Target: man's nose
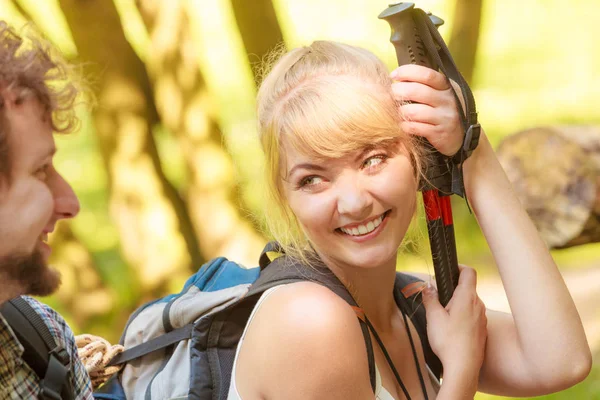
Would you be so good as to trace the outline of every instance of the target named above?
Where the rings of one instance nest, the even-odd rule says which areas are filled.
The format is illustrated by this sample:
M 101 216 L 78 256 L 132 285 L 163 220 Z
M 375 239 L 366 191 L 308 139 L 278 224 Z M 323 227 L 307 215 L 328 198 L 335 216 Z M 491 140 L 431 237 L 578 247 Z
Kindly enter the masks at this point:
M 52 190 L 55 205 L 54 210 L 55 214 L 58 215 L 59 219 L 67 219 L 75 217 L 80 212 L 80 206 L 78 198 L 72 188 L 60 174 L 56 173 L 56 175 L 53 184 Z
M 372 197 L 366 189 L 356 177 L 351 176 L 338 180 L 338 196 L 337 203 L 338 213 L 341 215 L 346 215 L 358 220 L 369 216 L 371 212 L 372 202 Z

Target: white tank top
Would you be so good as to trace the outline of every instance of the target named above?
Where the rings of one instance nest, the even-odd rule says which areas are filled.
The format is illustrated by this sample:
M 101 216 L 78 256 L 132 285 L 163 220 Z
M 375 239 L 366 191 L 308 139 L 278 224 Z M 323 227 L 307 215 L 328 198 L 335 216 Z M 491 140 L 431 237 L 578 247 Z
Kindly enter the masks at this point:
M 240 340 L 237 348 L 232 371 L 231 382 L 228 395 L 228 400 L 242 400 L 237 389 L 236 382 L 236 367 L 240 349 L 247 332 L 247 330 L 256 312 L 264 300 L 278 288 L 282 287 L 283 285 L 270 288 L 262 294 L 251 314 Z M 382 386 L 380 373 L 376 365 L 376 381 L 375 400 L 394 400 L 390 393 Z

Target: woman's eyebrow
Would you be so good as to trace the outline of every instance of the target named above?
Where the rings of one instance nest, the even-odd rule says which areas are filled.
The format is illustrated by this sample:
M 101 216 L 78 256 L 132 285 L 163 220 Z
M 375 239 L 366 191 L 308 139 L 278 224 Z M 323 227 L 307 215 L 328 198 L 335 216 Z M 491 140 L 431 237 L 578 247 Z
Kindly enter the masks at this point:
M 288 176 L 292 176 L 292 174 L 296 171 L 300 169 L 304 169 L 320 171 L 325 171 L 324 167 L 320 165 L 308 163 L 300 163 L 291 168 L 289 172 L 288 171 Z
M 381 145 L 368 145 L 370 146 L 366 146 L 362 151 L 361 150 L 355 158 L 355 162 L 357 162 L 361 160 L 365 155 L 366 154 L 374 150 L 385 147 Z

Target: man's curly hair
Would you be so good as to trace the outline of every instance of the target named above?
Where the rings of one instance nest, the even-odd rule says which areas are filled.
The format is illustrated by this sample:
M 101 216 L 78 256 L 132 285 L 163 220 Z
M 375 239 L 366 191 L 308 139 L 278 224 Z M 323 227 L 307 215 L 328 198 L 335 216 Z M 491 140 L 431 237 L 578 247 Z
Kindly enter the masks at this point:
M 8 146 L 7 136 L 10 129 L 5 113 L 6 92 L 14 91 L 18 95 L 25 90 L 37 98 L 50 118 L 53 130 L 58 133 L 67 133 L 75 129 L 79 122 L 75 110 L 75 102 L 80 90 L 78 81 L 72 67 L 49 42 L 28 28 L 26 35 L 21 35 L 13 28 L 4 21 L 0 21 L 0 178 L 10 179 L 11 161 Z

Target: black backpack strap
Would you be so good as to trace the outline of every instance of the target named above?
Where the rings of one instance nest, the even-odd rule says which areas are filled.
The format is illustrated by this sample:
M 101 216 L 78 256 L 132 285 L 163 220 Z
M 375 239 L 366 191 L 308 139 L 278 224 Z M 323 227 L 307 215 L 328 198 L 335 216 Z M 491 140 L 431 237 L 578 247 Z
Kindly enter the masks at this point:
M 283 251 L 281 247 L 278 242 L 272 241 L 267 243 L 265 247 L 262 251 L 259 260 L 259 265 L 262 270 L 266 268 L 272 261 L 268 253 L 278 253 L 283 254 Z
M 365 342 L 367 353 L 369 373 L 371 386 L 374 392 L 376 388 L 376 375 L 375 362 L 373 348 L 368 326 L 365 320 L 364 315 L 354 299 L 343 284 L 339 280 L 330 270 L 316 262 L 314 266 L 309 267 L 299 261 L 287 256 L 280 256 L 272 261 L 267 253 L 274 252 L 282 254 L 283 252 L 279 244 L 275 242 L 269 242 L 261 254 L 260 260 L 261 274 L 259 278 L 251 287 L 246 297 L 248 298 L 259 295 L 270 288 L 284 284 L 305 281 L 309 281 L 320 284 L 327 287 L 344 300 L 353 308 L 357 316 Z
M 414 276 L 398 272 L 396 275 L 394 294 L 395 300 L 399 307 L 403 307 L 405 312 L 411 319 L 419 335 L 424 353 L 426 363 L 435 376 L 440 379 L 443 371 L 441 362 L 431 348 L 428 340 L 427 331 L 426 313 L 422 301 L 421 291 L 425 284 L 425 282 Z
M 72 383 L 70 377 L 71 364 L 69 355 L 65 348 L 57 344 L 47 325 L 29 303 L 20 296 L 7 302 L 0 307 L 0 312 L 12 329 L 24 349 L 23 360 L 30 366 L 40 379 L 41 392 L 39 398 L 43 400 L 69 400 L 74 398 Z
M 191 338 L 194 327 L 194 323 L 190 323 L 179 328 L 174 329 L 169 332 L 152 339 L 148 341 L 128 349 L 113 358 L 107 366 L 108 367 L 126 363 L 132 360 L 137 359 L 158 350 L 162 349 L 179 342 Z

